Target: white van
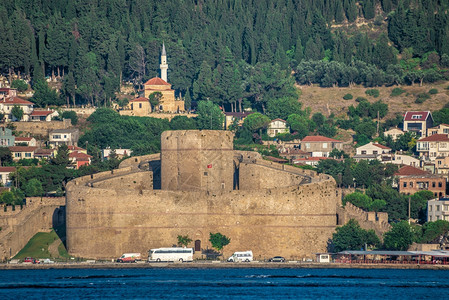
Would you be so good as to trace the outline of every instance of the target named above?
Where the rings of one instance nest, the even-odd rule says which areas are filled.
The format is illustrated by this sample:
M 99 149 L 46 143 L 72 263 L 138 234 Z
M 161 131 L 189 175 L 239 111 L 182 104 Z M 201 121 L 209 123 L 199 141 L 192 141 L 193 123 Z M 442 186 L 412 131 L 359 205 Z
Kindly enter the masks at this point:
M 239 252 L 236 252 L 226 260 L 229 262 L 249 262 L 253 261 L 253 254 L 251 250 L 247 251 Z

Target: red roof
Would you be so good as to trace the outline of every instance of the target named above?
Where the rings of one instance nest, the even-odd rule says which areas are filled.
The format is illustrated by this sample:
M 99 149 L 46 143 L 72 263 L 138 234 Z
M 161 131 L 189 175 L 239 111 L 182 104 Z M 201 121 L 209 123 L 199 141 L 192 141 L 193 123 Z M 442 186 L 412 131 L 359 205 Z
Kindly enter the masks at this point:
M 47 116 L 53 113 L 55 111 L 49 110 L 34 110 L 31 114 L 31 116 Z
M 410 166 L 403 166 L 405 167 L 401 167 L 394 175 L 399 176 L 405 176 L 422 175 L 429 175 L 430 173 L 426 171 Z
M 172 86 L 171 85 L 162 79 L 158 77 L 154 77 L 147 81 L 144 85 L 168 85 Z
M 343 142 L 341 141 L 330 138 L 322 136 L 307 136 L 300 142 Z
M 31 141 L 32 139 L 32 137 L 17 137 L 16 136 L 15 141 Z
M 11 152 L 33 152 L 39 147 L 25 146 L 11 146 L 9 148 Z
M 392 149 L 388 147 L 380 144 L 375 143 L 377 144 L 374 144 L 372 145 L 382 149 L 387 149 L 391 150 Z
M 46 149 L 38 148 L 40 149 L 36 149 L 35 154 L 36 155 L 40 156 L 43 155 L 52 155 L 54 153 L 54 149 Z
M 149 102 L 149 99 L 143 97 L 139 97 L 139 98 L 134 99 L 128 102 Z
M 16 170 L 16 168 L 14 167 L 6 167 L 0 166 L 0 172 L 2 173 L 7 172 L 12 173 L 10 172 L 15 172 Z
M 84 153 L 75 151 L 76 152 L 72 152 L 69 154 L 69 158 L 75 158 L 75 160 L 80 161 L 88 161 L 88 160 L 93 157 L 89 155 Z
M 430 111 L 419 111 L 415 112 L 411 111 L 413 112 L 406 112 L 404 117 L 404 121 L 423 121 L 427 119 L 430 114 Z M 420 116 L 418 117 L 412 118 L 414 117 L 412 116 Z
M 68 145 L 68 150 L 75 151 L 80 151 L 78 150 L 86 151 L 86 150 L 80 147 L 76 146 L 74 146 L 70 145 L 69 147 Z
M 22 99 L 18 97 L 11 97 L 7 98 L 2 101 L 1 102 L 5 105 L 33 105 L 33 103 L 26 100 Z
M 435 134 L 424 138 L 422 138 L 418 140 L 419 142 L 426 141 L 449 141 L 449 138 L 447 134 Z

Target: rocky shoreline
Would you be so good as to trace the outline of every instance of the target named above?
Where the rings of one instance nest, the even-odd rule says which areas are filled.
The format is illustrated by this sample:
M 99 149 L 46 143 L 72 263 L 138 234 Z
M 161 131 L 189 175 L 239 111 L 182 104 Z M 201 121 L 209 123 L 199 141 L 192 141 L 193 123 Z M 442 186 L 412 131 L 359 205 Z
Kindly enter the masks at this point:
M 346 269 L 350 268 L 357 269 L 417 269 L 440 270 L 449 270 L 449 265 L 425 264 L 352 264 L 330 263 L 311 263 L 297 262 L 275 263 L 260 262 L 242 263 L 230 263 L 229 262 L 204 262 L 182 263 L 149 263 L 143 262 L 131 264 L 105 262 L 85 263 L 87 262 L 75 263 L 34 264 L 0 264 L 0 270 L 18 270 L 31 269 L 35 270 L 42 269 L 120 269 L 124 268 L 141 269 L 163 268 L 174 269 L 196 269 L 219 268 L 250 268 L 283 269 L 302 269 L 306 268 L 315 269 L 321 269 L 325 268 L 336 269 Z

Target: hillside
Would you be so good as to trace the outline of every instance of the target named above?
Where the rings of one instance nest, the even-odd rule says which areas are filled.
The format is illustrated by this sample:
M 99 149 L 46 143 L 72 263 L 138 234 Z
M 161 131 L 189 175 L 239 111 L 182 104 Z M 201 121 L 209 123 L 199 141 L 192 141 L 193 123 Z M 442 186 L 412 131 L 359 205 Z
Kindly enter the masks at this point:
M 447 89 L 449 82 L 445 81 L 435 84 L 429 84 L 421 86 L 417 84 L 413 86 L 404 85 L 399 87 L 407 92 L 395 97 L 390 96 L 392 90 L 398 86 L 386 87 L 378 87 L 375 89 L 379 90 L 380 95 L 376 98 L 366 95 L 365 91 L 369 89 L 362 86 L 350 87 L 323 88 L 316 86 L 309 86 L 301 85 L 296 87 L 301 90 L 301 94 L 299 101 L 303 103 L 303 107 L 310 107 L 313 113 L 320 112 L 327 116 L 333 113 L 339 117 L 343 117 L 347 112 L 349 105 L 357 106 L 358 103 L 354 100 L 358 97 L 365 97 L 370 103 L 380 100 L 388 104 L 389 108 L 388 119 L 397 113 L 402 113 L 408 110 L 428 110 L 433 111 L 441 109 L 445 104 L 449 103 L 449 91 Z M 421 104 L 414 103 L 418 94 L 427 92 L 434 88 L 438 89 L 438 93 L 434 95 L 429 95 L 432 97 Z M 353 99 L 344 101 L 343 96 L 349 93 L 353 95 Z

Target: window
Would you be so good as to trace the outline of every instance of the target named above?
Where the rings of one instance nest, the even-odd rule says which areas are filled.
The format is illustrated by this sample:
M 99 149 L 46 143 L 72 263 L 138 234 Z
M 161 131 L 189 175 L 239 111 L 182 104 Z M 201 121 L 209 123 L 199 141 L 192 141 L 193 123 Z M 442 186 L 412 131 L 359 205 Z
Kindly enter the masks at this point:
M 413 182 L 410 182 L 409 185 L 411 187 L 413 187 Z
M 374 155 L 378 154 L 378 151 L 374 150 L 373 153 Z
M 366 153 L 366 150 L 362 150 L 361 153 L 363 155 L 367 154 Z
M 61 139 L 61 135 L 53 135 L 53 139 Z
M 327 143 L 323 143 L 323 148 L 326 149 L 327 147 Z
M 310 143 L 307 143 L 305 144 L 306 148 L 310 148 Z
M 405 181 L 403 184 L 404 189 L 406 186 L 407 188 L 407 183 Z
M 423 117 L 420 115 L 412 115 L 412 119 L 420 119 Z
M 139 103 L 139 108 L 142 108 L 142 103 Z
M 448 128 L 444 128 L 446 129 L 443 129 L 443 133 L 448 134 L 449 134 L 449 129 Z
M 442 186 L 442 182 L 439 182 L 438 185 L 439 188 L 443 187 Z
M 21 157 L 21 153 L 15 153 L 14 156 L 17 157 Z
M 25 153 L 25 157 L 27 158 L 31 158 L 32 154 L 31 156 L 31 153 Z
M 440 205 L 436 205 L 436 211 L 440 211 Z
M 432 187 L 435 188 L 436 187 L 436 183 L 434 182 L 432 182 Z

